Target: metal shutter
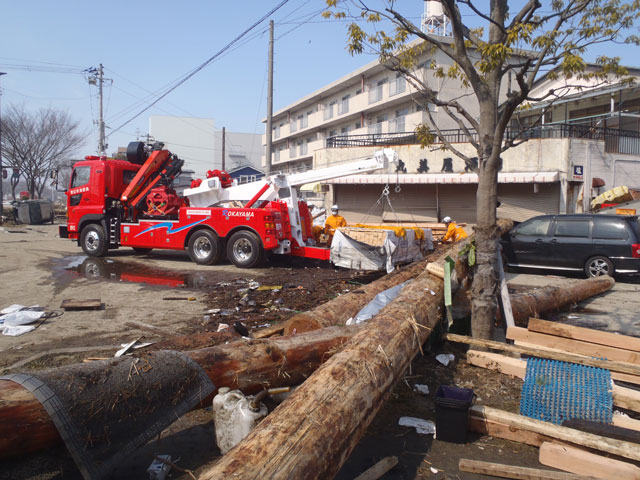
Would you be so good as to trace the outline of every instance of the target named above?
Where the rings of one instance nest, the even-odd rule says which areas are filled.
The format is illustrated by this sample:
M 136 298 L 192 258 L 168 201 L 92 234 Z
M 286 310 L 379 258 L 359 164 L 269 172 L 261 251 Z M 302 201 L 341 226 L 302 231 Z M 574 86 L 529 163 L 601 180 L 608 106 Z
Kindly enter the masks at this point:
M 382 192 L 383 185 L 343 185 L 334 185 L 334 194 L 335 202 L 340 208 L 340 213 L 346 220 L 348 224 L 358 223 L 364 221 L 367 216 L 367 213 L 371 210 L 366 221 L 369 223 L 380 223 L 382 216 L 382 206 L 380 205 L 372 209 Z
M 523 221 L 535 216 L 545 214 L 555 214 L 559 213 L 560 196 L 560 182 L 553 183 L 537 184 L 538 192 L 534 194 L 534 184 L 499 184 L 498 189 L 498 200 L 501 204 L 497 212 L 498 218 L 507 218 L 517 221 Z
M 389 185 L 391 206 L 385 202 L 383 213 L 383 220 L 386 222 L 432 222 L 437 221 L 437 213 L 436 190 L 435 185 L 409 185 L 405 184 L 400 186 L 400 192 L 395 192 L 395 185 Z
M 439 201 L 441 217 L 449 216 L 456 222 L 476 223 L 476 200 L 477 184 L 467 184 L 463 185 L 439 185 Z

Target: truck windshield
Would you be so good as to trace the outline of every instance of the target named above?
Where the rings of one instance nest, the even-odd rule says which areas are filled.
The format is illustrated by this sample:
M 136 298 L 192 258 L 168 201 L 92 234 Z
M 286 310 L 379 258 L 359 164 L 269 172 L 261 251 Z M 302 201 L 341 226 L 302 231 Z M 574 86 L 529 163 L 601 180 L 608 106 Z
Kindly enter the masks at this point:
M 90 166 L 81 166 L 74 169 L 71 181 L 71 188 L 81 186 L 89 183 L 90 175 Z

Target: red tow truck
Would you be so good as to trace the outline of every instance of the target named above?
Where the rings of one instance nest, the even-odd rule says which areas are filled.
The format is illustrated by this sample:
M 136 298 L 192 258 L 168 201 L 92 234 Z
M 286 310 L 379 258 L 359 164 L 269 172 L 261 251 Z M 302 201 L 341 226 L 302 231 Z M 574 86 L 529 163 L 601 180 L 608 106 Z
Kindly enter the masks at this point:
M 92 155 L 74 164 L 67 196 L 67 224 L 59 227 L 60 238 L 75 239 L 88 256 L 104 256 L 111 249 L 130 247 L 141 253 L 147 253 L 153 249 L 187 250 L 192 260 L 198 264 L 209 265 L 218 263 L 225 254 L 230 262 L 240 268 L 251 268 L 260 263 L 266 252 L 329 260 L 330 249 L 316 246 L 312 236 L 312 219 L 306 203 L 297 199 L 297 188 L 305 184 L 384 168 L 395 159 L 395 151 L 386 149 L 376 152 L 373 158 L 338 166 L 288 175 L 274 175 L 257 182 L 237 185 L 225 171 L 211 170 L 203 182 L 195 181 L 182 197 L 177 195 L 172 185 L 184 162 L 158 144 L 148 148 L 141 142 L 131 142 L 127 149 L 127 161 Z

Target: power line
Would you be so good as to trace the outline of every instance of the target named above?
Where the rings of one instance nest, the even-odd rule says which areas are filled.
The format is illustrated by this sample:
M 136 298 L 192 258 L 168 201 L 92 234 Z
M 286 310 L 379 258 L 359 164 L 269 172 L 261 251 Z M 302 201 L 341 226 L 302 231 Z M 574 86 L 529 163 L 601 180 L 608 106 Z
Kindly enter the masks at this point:
M 111 132 L 114 133 L 132 121 L 157 103 L 196 74 L 229 49 L 238 41 L 244 37 L 248 33 L 283 6 L 289 1 L 287 0 L 282 0 L 279 4 L 248 28 L 230 42 L 218 52 L 199 66 L 160 96 L 149 105 Z

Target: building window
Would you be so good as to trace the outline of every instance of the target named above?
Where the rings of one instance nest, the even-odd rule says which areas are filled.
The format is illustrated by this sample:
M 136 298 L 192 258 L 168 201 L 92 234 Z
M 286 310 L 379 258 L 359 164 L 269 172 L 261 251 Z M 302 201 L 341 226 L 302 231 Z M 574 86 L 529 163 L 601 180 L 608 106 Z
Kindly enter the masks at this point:
M 296 157 L 296 145 L 294 141 L 291 141 L 289 148 L 289 157 L 292 158 Z
M 280 124 L 273 127 L 273 136 L 276 140 L 277 139 L 280 137 L 281 131 L 281 126 L 284 124 Z
M 387 80 L 385 78 L 377 82 L 375 87 L 369 90 L 369 104 L 379 101 L 383 98 L 383 87 Z
M 307 121 L 307 117 L 304 116 L 304 115 L 300 115 L 296 118 L 298 119 L 299 128 L 301 129 L 306 128 L 308 124 Z
M 281 148 L 279 148 L 274 151 L 274 161 L 277 162 L 280 160 L 280 152 Z
M 389 96 L 393 96 L 402 93 L 406 90 L 406 81 L 405 77 L 401 74 L 397 72 L 395 80 L 390 83 L 389 90 Z
M 331 130 L 329 133 L 329 137 L 333 137 L 337 135 L 337 130 Z
M 408 108 L 403 109 L 395 111 L 395 118 L 390 121 L 390 126 L 389 131 L 397 133 L 398 132 L 405 132 L 405 116 L 408 115 Z
M 341 134 L 348 134 L 349 130 L 348 126 L 346 126 L 341 128 Z
M 324 111 L 324 120 L 327 120 L 333 118 L 334 114 L 334 108 L 337 103 L 337 101 L 331 101 L 326 107 Z
M 361 122 L 357 121 L 359 122 L 356 122 L 355 127 L 356 130 L 361 128 L 362 126 Z
M 297 131 L 297 121 L 295 118 L 291 118 L 290 123 L 290 132 L 292 133 Z
M 341 115 L 349 112 L 349 99 L 350 95 L 346 95 L 344 96 L 343 96 L 339 105 L 339 109 L 338 113 Z

